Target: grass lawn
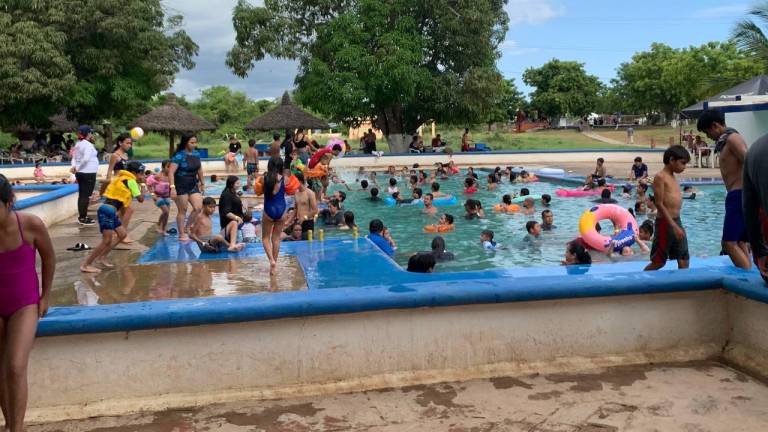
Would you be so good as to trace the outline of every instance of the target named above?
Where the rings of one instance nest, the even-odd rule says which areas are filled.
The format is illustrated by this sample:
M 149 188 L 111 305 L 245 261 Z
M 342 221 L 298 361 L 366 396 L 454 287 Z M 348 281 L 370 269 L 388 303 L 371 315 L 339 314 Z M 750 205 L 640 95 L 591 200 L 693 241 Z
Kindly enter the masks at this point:
M 485 143 L 494 150 L 558 150 L 581 149 L 632 149 L 637 147 L 607 144 L 588 137 L 575 130 L 553 130 L 533 131 L 524 133 L 492 132 L 480 128 L 471 130 L 472 139 L 476 143 Z M 454 129 L 446 131 L 438 131 L 446 142 L 457 152 L 460 148 L 463 129 Z M 429 144 L 428 134 L 425 138 L 425 144 Z
M 558 150 L 581 149 L 632 149 L 637 147 L 607 144 L 587 137 L 576 131 L 570 130 L 552 130 L 529 132 L 521 134 L 495 131 L 489 132 L 483 126 L 470 130 L 475 143 L 485 143 L 494 150 Z M 168 137 L 155 133 L 147 133 L 142 139 L 134 143 L 134 159 L 164 159 L 168 157 Z M 209 149 L 209 157 L 216 157 L 222 155 L 227 148 L 228 143 L 215 133 L 198 133 L 199 147 Z M 457 128 L 437 130 L 454 151 L 459 152 L 463 129 Z M 10 144 L 17 141 L 12 135 L 0 133 L 0 148 L 8 148 Z M 256 139 L 257 143 L 271 143 L 271 134 L 263 133 L 251 137 Z M 424 141 L 429 147 L 431 139 L 428 129 L 424 128 Z M 317 140 L 322 144 L 327 143 L 327 136 L 319 135 Z M 379 149 L 387 151 L 385 141 L 379 140 Z M 100 148 L 104 145 L 101 139 L 97 138 L 96 148 Z M 242 145 L 246 146 L 249 138 L 241 138 Z M 358 143 L 352 142 L 352 147 L 356 148 Z M 638 140 L 639 131 L 635 133 Z M 176 144 L 180 137 L 176 136 Z
M 668 144 L 671 136 L 676 144 L 679 142 L 679 129 L 674 128 L 668 127 L 638 128 L 634 130 L 634 143 L 650 147 L 651 137 L 655 140 L 657 148 L 665 148 Z M 623 142 L 626 142 L 626 129 L 612 130 L 614 129 L 593 129 L 593 133 Z M 693 127 L 689 126 L 683 129 L 686 131 L 693 129 L 694 136 L 696 135 L 695 124 Z M 706 142 L 708 140 L 704 134 L 698 132 Z

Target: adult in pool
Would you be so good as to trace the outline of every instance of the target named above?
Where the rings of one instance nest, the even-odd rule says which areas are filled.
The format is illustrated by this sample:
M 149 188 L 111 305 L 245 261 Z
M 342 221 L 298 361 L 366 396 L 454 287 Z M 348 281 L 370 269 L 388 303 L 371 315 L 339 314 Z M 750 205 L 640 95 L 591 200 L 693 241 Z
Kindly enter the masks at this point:
M 11 183 L 0 173 L 0 262 L 4 263 L 0 268 L 0 403 L 7 431 L 22 431 L 28 396 L 27 367 L 37 328 L 38 319 L 43 317 L 48 311 L 49 295 L 54 274 L 56 259 L 51 240 L 44 224 L 37 216 L 13 211 L 14 196 Z M 38 252 L 41 258 L 41 280 L 38 280 L 35 263 Z
M 267 170 L 264 180 L 264 205 L 262 223 L 262 243 L 270 264 L 270 274 L 275 275 L 277 271 L 277 259 L 279 252 L 281 239 L 280 235 L 283 229 L 283 217 L 286 210 L 285 193 L 285 184 L 283 175 L 283 160 L 278 157 L 271 157 L 268 163 Z

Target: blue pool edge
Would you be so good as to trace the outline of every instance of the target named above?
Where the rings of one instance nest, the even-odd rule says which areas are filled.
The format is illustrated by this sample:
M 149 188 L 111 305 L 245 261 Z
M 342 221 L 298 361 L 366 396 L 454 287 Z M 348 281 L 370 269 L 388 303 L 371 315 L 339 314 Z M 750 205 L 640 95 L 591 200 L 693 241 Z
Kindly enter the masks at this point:
M 386 286 L 368 286 L 232 296 L 166 300 L 110 305 L 54 307 L 39 323 L 37 336 L 54 336 L 95 333 L 122 332 L 189 326 L 209 325 L 397 309 L 405 309 L 596 297 L 671 293 L 723 289 L 753 300 L 768 303 L 768 287 L 762 280 L 756 270 L 747 271 L 725 266 L 707 266 L 686 270 L 664 270 L 653 272 L 615 273 L 601 273 L 555 277 L 471 278 L 471 273 L 466 273 L 464 279 L 397 283 Z

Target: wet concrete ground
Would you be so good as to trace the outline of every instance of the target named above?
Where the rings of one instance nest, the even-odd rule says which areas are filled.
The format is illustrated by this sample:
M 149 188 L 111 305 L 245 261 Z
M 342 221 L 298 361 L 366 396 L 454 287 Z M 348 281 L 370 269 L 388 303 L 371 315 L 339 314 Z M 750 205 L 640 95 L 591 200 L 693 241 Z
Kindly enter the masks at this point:
M 57 256 L 57 268 L 51 296 L 51 304 L 55 306 L 83 304 L 106 304 L 178 298 L 217 296 L 306 289 L 304 275 L 294 257 L 281 256 L 279 260 L 280 273 L 270 278 L 267 259 L 204 261 L 189 263 L 171 263 L 144 265 L 135 265 L 138 257 L 160 238 L 154 227 L 160 211 L 149 201 L 144 203 L 134 203 L 135 211 L 129 226 L 129 237 L 135 241 L 130 244 L 120 244 L 109 256 L 109 260 L 117 265 L 115 269 L 103 269 L 102 273 L 96 275 L 80 273 L 79 267 L 90 251 L 73 252 L 66 249 L 80 242 L 95 248 L 102 239 L 97 226 L 82 227 L 74 220 L 57 224 L 49 229 Z M 89 213 L 94 219 L 97 205 L 91 206 Z
M 302 431 L 359 431 L 374 432 L 437 431 L 460 432 L 592 432 L 647 431 L 727 432 L 768 430 L 768 386 L 745 374 L 714 362 L 619 367 L 574 374 L 535 375 L 515 378 L 507 377 L 325 396 L 268 401 L 231 403 L 186 410 L 167 411 L 122 417 L 109 417 L 31 426 L 29 432 L 64 432 L 87 431 L 112 432 L 264 431 L 275 432 Z

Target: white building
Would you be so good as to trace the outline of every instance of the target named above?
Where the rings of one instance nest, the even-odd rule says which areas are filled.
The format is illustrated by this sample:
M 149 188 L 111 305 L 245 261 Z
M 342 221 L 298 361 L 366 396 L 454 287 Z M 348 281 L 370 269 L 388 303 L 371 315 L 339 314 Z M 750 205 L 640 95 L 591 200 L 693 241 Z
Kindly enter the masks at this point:
M 687 108 L 682 111 L 684 115 L 694 118 L 699 116 L 705 109 L 714 109 L 724 113 L 727 126 L 735 128 L 744 138 L 748 145 L 768 133 L 768 76 L 760 75 L 723 92 L 713 97 Z

